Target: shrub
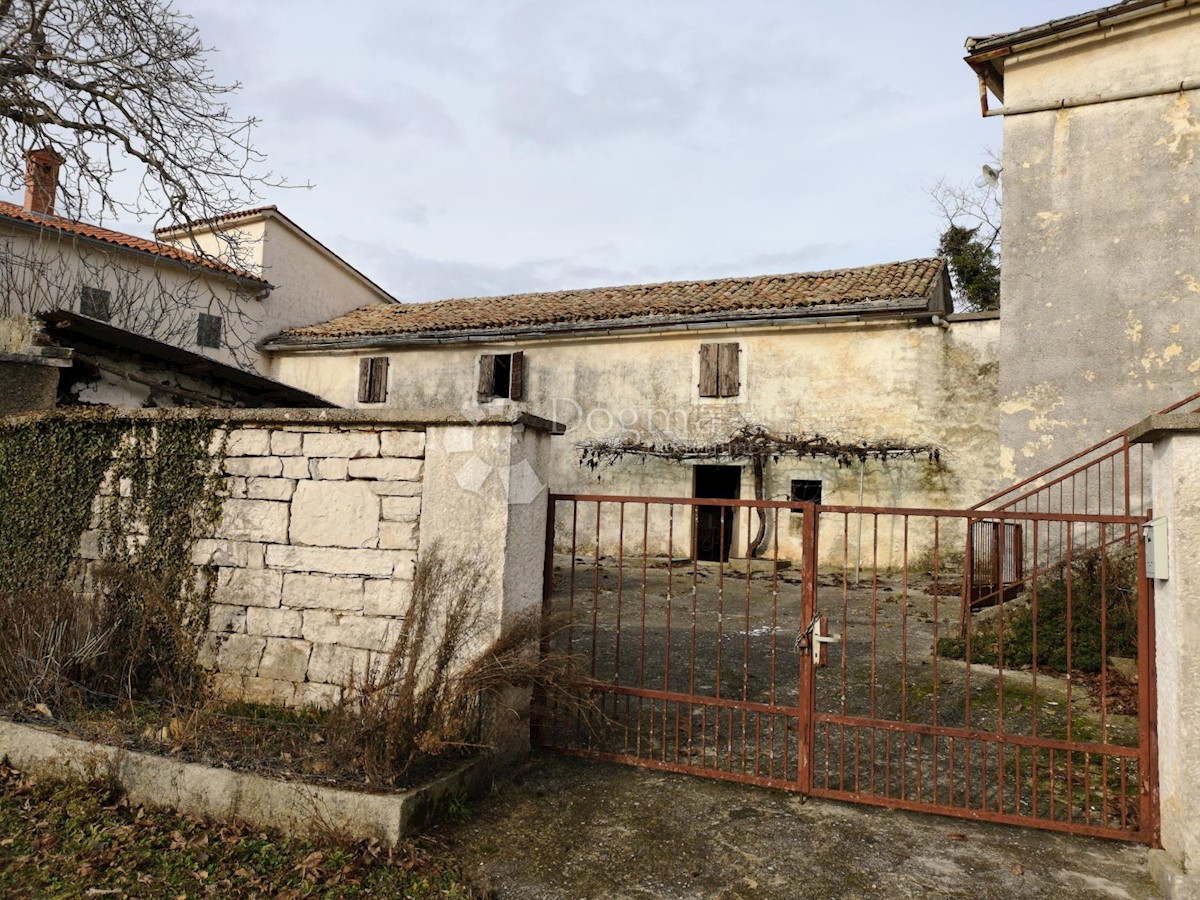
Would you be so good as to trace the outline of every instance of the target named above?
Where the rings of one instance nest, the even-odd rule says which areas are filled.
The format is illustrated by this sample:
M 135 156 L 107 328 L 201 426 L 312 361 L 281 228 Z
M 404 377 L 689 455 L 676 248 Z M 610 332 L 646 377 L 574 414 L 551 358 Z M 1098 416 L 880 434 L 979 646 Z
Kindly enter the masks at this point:
M 1137 597 L 1137 562 L 1133 553 L 1090 550 L 1075 555 L 1070 568 L 1070 670 L 1094 674 L 1101 670 L 1104 654 L 1137 658 L 1138 648 Z M 1003 662 L 1006 667 L 1024 667 L 1033 665 L 1035 636 L 1037 666 L 1061 672 L 1067 671 L 1068 599 L 1068 579 L 1064 576 L 1046 576 L 1038 582 L 1036 627 L 1031 602 L 1003 615 Z M 971 626 L 970 661 L 995 666 L 1000 659 L 998 627 L 1001 617 L 999 609 L 995 618 Z M 949 637 L 938 640 L 939 657 L 966 659 L 966 641 L 961 637 Z M 1101 630 L 1102 608 L 1105 628 Z
M 412 603 L 388 655 L 347 688 L 328 725 L 329 740 L 341 742 L 340 753 L 353 756 L 369 778 L 393 784 L 438 759 L 489 746 L 489 718 L 496 702 L 510 689 L 555 689 L 567 681 L 566 660 L 539 653 L 542 630 L 540 610 L 510 622 L 498 638 L 486 644 L 481 641 L 492 596 L 490 573 L 476 561 L 448 558 L 436 543 L 423 548 L 414 578 Z

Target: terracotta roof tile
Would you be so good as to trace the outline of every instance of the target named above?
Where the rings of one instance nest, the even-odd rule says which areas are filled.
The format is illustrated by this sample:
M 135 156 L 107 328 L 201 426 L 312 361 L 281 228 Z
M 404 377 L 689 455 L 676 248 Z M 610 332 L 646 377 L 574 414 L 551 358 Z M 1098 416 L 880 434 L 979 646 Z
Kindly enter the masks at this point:
M 175 223 L 153 229 L 156 235 L 169 234 L 183 231 L 190 227 L 197 228 L 214 225 L 218 223 L 229 222 L 251 217 L 270 212 L 277 212 L 278 208 L 274 205 L 266 205 L 236 211 L 187 223 Z
M 264 286 L 269 286 L 269 282 L 262 278 L 211 259 L 204 258 L 176 246 L 96 226 L 57 216 L 34 213 L 16 204 L 0 201 L 0 217 L 9 219 L 65 234 L 75 235 L 145 253 L 182 263 L 197 266 Z
M 592 326 L 610 322 L 632 324 L 629 320 L 660 320 L 681 318 L 726 319 L 742 314 L 758 317 L 772 312 L 812 314 L 829 307 L 840 313 L 843 307 L 889 308 L 927 303 L 933 296 L 946 268 L 943 259 L 934 258 L 831 271 L 686 282 L 675 282 L 401 304 L 384 303 L 367 306 L 327 322 L 283 332 L 272 344 L 297 344 L 399 335 L 434 335 L 453 332 L 535 329 L 540 326 Z

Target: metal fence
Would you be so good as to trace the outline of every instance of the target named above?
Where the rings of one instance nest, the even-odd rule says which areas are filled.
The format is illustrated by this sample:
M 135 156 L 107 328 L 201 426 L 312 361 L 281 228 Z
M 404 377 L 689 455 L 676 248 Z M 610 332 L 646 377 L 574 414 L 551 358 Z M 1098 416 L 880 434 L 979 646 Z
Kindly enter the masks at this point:
M 1143 841 L 1155 840 L 1157 814 L 1154 732 L 1153 613 L 1141 542 L 1133 539 L 1145 517 L 1053 511 L 932 511 L 752 501 L 552 495 L 547 608 L 565 622 L 548 640 L 547 650 L 575 658 L 579 676 L 571 698 L 553 701 L 540 713 L 542 743 L 575 754 L 788 789 L 830 798 Z M 752 523 L 759 509 L 773 510 L 765 542 L 743 527 L 744 545 L 712 563 L 697 560 L 692 544 L 700 509 L 725 506 Z M 781 553 L 781 528 L 801 535 L 800 556 Z M 970 613 L 972 597 L 985 597 L 980 573 L 990 578 L 992 604 Z M 862 516 L 871 540 L 861 556 L 852 551 Z M 975 565 L 984 543 L 988 562 Z

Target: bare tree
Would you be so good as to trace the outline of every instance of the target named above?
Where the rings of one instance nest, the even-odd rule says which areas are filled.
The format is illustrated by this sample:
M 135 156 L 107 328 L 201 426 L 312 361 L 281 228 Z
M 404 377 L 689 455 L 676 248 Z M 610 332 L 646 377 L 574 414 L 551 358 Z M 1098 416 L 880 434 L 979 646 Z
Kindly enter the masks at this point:
M 0 184 L 14 193 L 26 188 L 26 153 L 38 149 L 62 162 L 48 210 L 70 219 L 100 223 L 123 214 L 152 217 L 155 225 L 191 223 L 227 214 L 258 199 L 262 188 L 283 184 L 266 170 L 251 140 L 256 120 L 235 115 L 228 100 L 241 86 L 217 81 L 209 64 L 209 52 L 189 18 L 172 9 L 170 0 L 0 0 Z M 191 266 L 98 247 L 95 242 L 68 233 L 32 240 L 16 236 L 0 240 L 0 315 L 30 315 L 58 308 L 76 309 L 84 286 L 102 286 L 111 293 L 113 323 L 183 347 L 195 346 L 198 311 L 223 317 L 226 344 L 243 367 L 251 367 L 258 304 L 249 301 L 263 286 L 213 275 L 210 259 L 254 274 L 247 243 L 236 229 L 215 235 L 216 245 L 191 242 L 187 249 L 201 259 Z
M 946 257 L 950 266 L 956 301 L 960 306 L 974 310 L 995 309 L 999 307 L 1001 238 L 1000 162 L 996 154 L 989 150 L 983 176 L 969 184 L 957 184 L 941 179 L 928 191 L 945 225 L 939 239 L 939 253 Z
M 1000 160 L 995 151 L 989 149 L 984 152 L 988 161 L 984 166 L 994 174 L 990 177 L 986 174 L 968 184 L 954 184 L 943 178 L 938 180 L 929 193 L 941 217 L 947 224 L 978 230 L 979 239 L 999 257 L 1001 249 L 1001 199 L 999 175 L 1001 168 Z
M 169 0 L 0 0 L 0 163 L 7 188 L 21 187 L 27 150 L 47 147 L 65 159 L 59 197 L 65 215 L 97 221 L 119 213 L 157 214 L 157 224 L 194 221 L 226 213 L 255 199 L 261 186 L 276 183 L 270 174 L 258 170 L 264 160 L 250 142 L 255 119 L 235 116 L 226 101 L 241 86 L 217 82 L 208 63 L 208 52 L 190 19 L 172 10 Z M 142 173 L 135 197 L 118 197 L 112 187 L 114 176 L 131 166 Z

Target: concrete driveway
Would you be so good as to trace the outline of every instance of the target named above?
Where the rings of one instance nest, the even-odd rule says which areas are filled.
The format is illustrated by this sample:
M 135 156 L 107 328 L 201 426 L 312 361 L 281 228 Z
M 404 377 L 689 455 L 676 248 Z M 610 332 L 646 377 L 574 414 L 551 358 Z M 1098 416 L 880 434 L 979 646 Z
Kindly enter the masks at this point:
M 1160 896 L 1148 875 L 1146 847 L 962 820 L 805 799 L 795 794 L 543 753 L 475 810 L 474 818 L 448 835 L 468 874 L 498 899 L 580 898 L 729 898 L 1054 898 L 1151 898 Z

